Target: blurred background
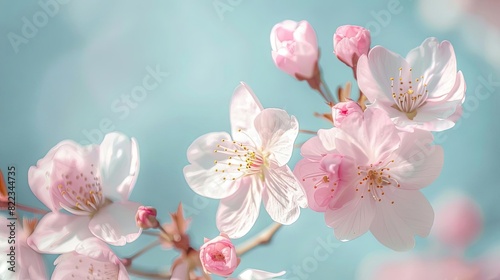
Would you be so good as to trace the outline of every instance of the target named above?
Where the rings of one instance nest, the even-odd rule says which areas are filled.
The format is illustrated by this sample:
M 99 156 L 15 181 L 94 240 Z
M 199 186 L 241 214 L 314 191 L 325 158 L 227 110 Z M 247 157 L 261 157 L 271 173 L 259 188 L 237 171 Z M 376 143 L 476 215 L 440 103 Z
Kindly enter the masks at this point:
M 295 0 L 259 1 L 238 0 L 182 1 L 80 1 L 72 0 L 10 1 L 2 0 L 0 6 L 0 169 L 13 165 L 17 168 L 17 202 L 44 208 L 31 192 L 27 183 L 27 170 L 61 140 L 72 139 L 82 144 L 100 143 L 105 133 L 117 130 L 137 139 L 140 150 L 141 169 L 131 200 L 157 207 L 161 221 L 170 222 L 168 212 L 174 212 L 179 202 L 184 204 L 185 214 L 193 218 L 189 232 L 195 245 L 201 245 L 204 237 L 212 238 L 218 235 L 214 218 L 219 201 L 199 197 L 186 185 L 181 169 L 187 164 L 186 150 L 193 140 L 204 133 L 229 130 L 229 102 L 234 88 L 242 81 L 248 83 L 265 107 L 278 107 L 297 117 L 301 128 L 313 130 L 330 127 L 328 123 L 313 116 L 314 112 L 328 112 L 320 96 L 311 90 L 305 82 L 299 82 L 277 69 L 272 61 L 269 37 L 273 25 L 286 19 L 310 21 L 316 31 L 321 52 L 320 62 L 326 81 L 332 90 L 348 81 L 355 82 L 351 71 L 333 55 L 332 37 L 338 26 L 348 24 L 364 26 L 372 31 L 372 46 L 381 45 L 404 56 L 428 37 L 451 41 L 455 49 L 459 69 L 463 71 L 467 85 L 467 95 L 462 118 L 453 129 L 436 134 L 436 143 L 444 147 L 445 163 L 441 176 L 423 191 L 438 212 L 459 195 L 477 206 L 481 231 L 464 244 L 446 244 L 437 232 L 426 238 L 417 238 L 417 247 L 408 253 L 396 253 L 378 243 L 370 233 L 347 243 L 336 241 L 330 228 L 325 225 L 322 214 L 305 209 L 297 222 L 280 230 L 269 246 L 262 246 L 245 255 L 237 271 L 254 268 L 277 272 L 286 269 L 288 279 L 375 279 L 379 267 L 405 265 L 390 263 L 396 260 L 419 260 L 426 268 L 425 260 L 458 259 L 468 267 L 487 259 L 498 265 L 500 261 L 496 254 L 500 244 L 500 185 L 498 181 L 498 162 L 500 137 L 497 107 L 500 103 L 500 2 L 493 0 L 447 0 L 299 1 Z M 155 249 L 137 260 L 137 267 L 168 270 L 176 252 Z M 151 237 L 143 236 L 136 242 L 115 250 L 119 256 L 126 257 L 151 241 Z M 240 243 L 267 227 L 272 221 L 264 210 L 249 235 L 234 242 Z M 132 90 L 154 71 L 157 86 L 138 95 Z M 46 256 L 46 266 L 52 271 L 54 256 Z M 383 279 L 403 279 L 394 271 Z M 289 166 L 294 166 L 300 155 L 297 149 Z M 311 135 L 301 135 L 296 142 L 304 142 Z M 327 257 L 316 255 L 318 250 L 327 251 Z M 500 279 L 492 273 L 487 279 Z

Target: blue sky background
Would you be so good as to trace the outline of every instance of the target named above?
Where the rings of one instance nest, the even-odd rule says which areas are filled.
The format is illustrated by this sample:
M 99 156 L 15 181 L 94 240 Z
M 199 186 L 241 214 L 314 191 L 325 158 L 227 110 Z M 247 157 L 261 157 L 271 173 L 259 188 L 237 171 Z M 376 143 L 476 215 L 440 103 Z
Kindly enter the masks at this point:
M 354 82 L 351 71 L 333 55 L 332 37 L 337 27 L 346 24 L 362 25 L 372 30 L 372 45 L 381 45 L 403 55 L 430 36 L 451 41 L 455 48 L 459 69 L 463 71 L 467 85 L 467 100 L 463 116 L 456 128 L 436 135 L 445 152 L 445 163 L 441 176 L 423 191 L 433 204 L 448 193 L 460 191 L 478 202 L 484 214 L 485 228 L 481 238 L 468 249 L 468 258 L 475 258 L 498 244 L 500 229 L 500 187 L 498 181 L 499 131 L 498 114 L 500 79 L 492 59 L 478 49 L 490 44 L 479 39 L 486 29 L 476 24 L 475 37 L 465 36 L 460 23 L 471 18 L 449 15 L 453 9 L 443 9 L 438 4 L 427 11 L 427 1 L 408 0 L 352 1 L 260 1 L 236 0 L 202 1 L 187 0 L 179 1 L 68 1 L 51 7 L 51 13 L 44 21 L 43 1 L 0 1 L 0 169 L 13 165 L 17 167 L 17 202 L 44 208 L 32 194 L 27 183 L 27 170 L 62 139 L 72 139 L 80 143 L 100 142 L 102 133 L 117 130 L 137 139 L 140 149 L 141 169 L 131 200 L 156 207 L 163 221 L 168 222 L 168 212 L 173 212 L 179 202 L 185 204 L 192 219 L 190 233 L 194 244 L 201 245 L 204 237 L 216 237 L 215 215 L 218 201 L 200 198 L 186 185 L 181 169 L 187 164 L 186 149 L 196 137 L 208 132 L 229 130 L 229 102 L 234 88 L 243 80 L 250 85 L 264 106 L 281 108 L 296 116 L 302 129 L 327 128 L 329 124 L 312 116 L 313 111 L 326 112 L 321 98 L 304 83 L 296 81 L 275 67 L 271 58 L 269 35 L 273 25 L 286 19 L 309 21 L 316 30 L 321 53 L 320 61 L 326 81 L 332 89 L 348 81 Z M 279 230 L 270 246 L 263 246 L 245 255 L 238 269 L 255 268 L 273 271 L 287 270 L 289 278 L 295 277 L 293 266 L 301 267 L 306 279 L 355 279 L 360 263 L 369 255 L 396 254 L 378 243 L 370 233 L 346 244 L 334 241 L 332 230 L 324 224 L 323 215 L 306 209 L 296 223 Z M 167 73 L 151 91 L 131 105 L 122 102 L 148 73 L 148 69 L 157 69 Z M 175 253 L 155 249 L 136 262 L 142 268 L 168 267 Z M 268 226 L 272 222 L 263 208 L 261 214 L 251 232 L 237 244 Z M 125 258 L 152 239 L 142 236 L 137 242 L 116 251 Z M 326 242 L 335 243 L 326 260 L 318 260 L 313 253 Z M 415 252 L 423 252 L 430 247 L 433 239 L 418 238 Z M 424 21 L 432 12 L 439 18 L 453 18 L 449 24 Z M 27 21 L 38 22 L 35 30 L 22 30 Z M 12 32 L 24 38 L 22 43 L 12 43 Z M 227 5 L 228 10 L 219 13 L 213 3 Z M 291 166 L 301 157 L 296 149 Z M 47 266 L 55 259 L 47 256 Z M 299 137 L 298 142 L 308 139 L 306 135 Z

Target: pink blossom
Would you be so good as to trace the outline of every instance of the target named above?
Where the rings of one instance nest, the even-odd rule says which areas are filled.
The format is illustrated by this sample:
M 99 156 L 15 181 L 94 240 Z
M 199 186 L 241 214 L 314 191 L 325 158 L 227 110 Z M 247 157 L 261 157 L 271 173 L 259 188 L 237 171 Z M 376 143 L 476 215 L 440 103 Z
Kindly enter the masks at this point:
M 238 238 L 246 234 L 254 224 L 258 216 L 261 201 L 263 201 L 265 208 L 273 220 L 282 224 L 290 224 L 296 221 L 300 213 L 300 206 L 305 208 L 306 202 L 299 183 L 287 165 L 292 153 L 294 141 L 298 133 L 298 123 L 295 117 L 289 115 L 283 110 L 271 108 L 264 110 L 248 86 L 242 83 L 235 91 L 231 102 L 230 113 L 232 136 L 225 132 L 218 132 L 206 134 L 195 140 L 188 149 L 187 154 L 190 164 L 184 168 L 184 173 L 187 183 L 196 193 L 210 198 L 221 199 L 217 215 L 217 226 L 220 232 L 224 232 L 232 238 Z
M 154 207 L 144 206 L 140 206 L 137 211 L 135 217 L 137 226 L 143 229 L 155 228 L 159 226 L 158 219 L 157 221 L 156 215 L 157 217 L 157 212 L 155 208 Z
M 362 55 L 366 55 L 370 49 L 371 39 L 369 30 L 359 26 L 349 25 L 345 25 L 337 28 L 333 38 L 334 51 L 338 59 L 347 65 L 355 70 L 358 60 Z
M 221 276 L 230 276 L 234 271 L 237 267 L 240 261 L 236 254 L 236 250 L 230 239 L 225 234 L 221 234 L 221 235 L 211 240 L 205 239 L 205 243 L 201 246 L 200 251 L 200 257 L 201 263 L 205 272 L 215 274 Z
M 384 109 L 399 128 L 411 131 L 415 128 L 433 131 L 442 131 L 452 127 L 460 116 L 462 111 L 461 107 L 465 97 L 466 86 L 462 73 L 457 71 L 455 54 L 452 45 L 447 41 L 439 42 L 434 38 L 428 38 L 418 47 L 410 51 L 408 55 L 404 58 L 380 46 L 373 47 L 367 56 L 363 56 L 358 60 L 357 75 L 359 88 L 365 94 L 372 106 Z
M 37 219 L 23 219 L 22 226 L 16 220 L 14 232 L 12 235 L 10 226 L 13 221 L 4 216 L 0 216 L 1 219 L 0 224 L 0 247 L 0 275 L 6 279 L 47 279 L 47 274 L 42 255 L 35 251 L 28 245 L 26 241 L 37 225 Z M 15 235 L 15 243 L 8 242 L 8 240 L 14 240 L 14 239 L 8 238 Z M 12 266 L 15 271 L 8 270 Z M 11 246 L 13 246 L 15 250 L 13 252 Z M 13 261 L 11 258 L 12 253 L 14 258 Z
M 343 120 L 341 127 L 318 131 L 318 136 L 312 138 L 302 146 L 301 153 L 304 158 L 297 163 L 294 172 L 306 192 L 309 206 L 314 210 L 324 212 L 327 225 L 334 228 L 335 235 L 339 240 L 346 241 L 355 239 L 369 230 L 383 244 L 395 250 L 408 250 L 414 246 L 414 235 L 427 236 L 433 222 L 434 214 L 431 205 L 419 190 L 432 182 L 439 176 L 443 162 L 443 152 L 440 146 L 429 146 L 433 139 L 431 132 L 419 130 L 412 133 L 400 132 L 381 109 L 368 108 L 364 113 L 363 119 L 353 114 Z
M 363 113 L 363 111 L 361 107 L 358 103 L 355 102 L 350 100 L 351 101 L 340 102 L 336 104 L 332 107 L 332 112 L 334 123 L 335 126 L 340 127 L 342 122 L 347 116 L 352 114 L 356 114 L 362 117 Z
M 75 251 L 63 254 L 54 261 L 55 268 L 51 279 L 57 280 L 62 279 L 112 279 L 123 280 L 130 279 L 126 268 L 119 258 L 116 256 L 106 243 L 95 237 L 91 237 L 83 241 L 76 246 Z
M 477 239 L 483 227 L 483 218 L 479 206 L 474 201 L 464 195 L 450 198 L 437 209 L 435 223 L 433 230 L 434 235 L 439 239 L 441 243 L 446 244 L 452 247 L 457 248 L 465 249 L 476 239 Z
M 270 38 L 272 49 L 272 55 L 274 62 L 278 68 L 295 78 L 299 75 L 303 79 L 308 79 L 313 77 L 319 56 L 317 40 L 315 32 L 311 25 L 306 21 L 295 22 L 289 19 L 275 25 L 272 29 Z
M 46 156 L 29 169 L 28 181 L 32 191 L 51 211 L 42 218 L 34 232 L 28 239 L 28 244 L 39 251 L 47 253 L 63 253 L 72 251 L 78 243 L 89 237 L 95 236 L 110 244 L 120 246 L 133 241 L 140 235 L 141 231 L 136 225 L 134 217 L 140 204 L 128 201 L 139 171 L 139 156 L 136 141 L 118 133 L 111 133 L 106 135 L 101 145 L 82 146 L 69 140 L 63 141 L 50 150 Z M 63 209 L 70 213 L 59 212 Z

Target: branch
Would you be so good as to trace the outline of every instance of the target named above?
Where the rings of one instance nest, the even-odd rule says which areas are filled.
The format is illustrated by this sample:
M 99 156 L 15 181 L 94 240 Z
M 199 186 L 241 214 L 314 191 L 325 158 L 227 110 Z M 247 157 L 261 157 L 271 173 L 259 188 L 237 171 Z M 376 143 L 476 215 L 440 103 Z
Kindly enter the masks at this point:
M 130 275 L 133 275 L 147 278 L 148 279 L 171 279 L 171 274 L 169 273 L 149 272 L 147 272 L 140 270 L 135 269 L 131 267 L 127 267 L 127 270 Z
M 237 255 L 241 257 L 244 254 L 258 246 L 270 243 L 272 238 L 277 231 L 281 228 L 282 224 L 278 223 L 275 223 L 270 226 L 246 242 L 236 248 L 236 251 Z

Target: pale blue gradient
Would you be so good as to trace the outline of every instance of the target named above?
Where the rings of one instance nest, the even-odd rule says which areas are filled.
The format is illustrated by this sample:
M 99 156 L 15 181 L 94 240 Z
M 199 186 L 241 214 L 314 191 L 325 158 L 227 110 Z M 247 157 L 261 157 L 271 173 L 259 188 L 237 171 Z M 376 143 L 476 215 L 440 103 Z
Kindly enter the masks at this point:
M 27 185 L 27 171 L 56 144 L 63 139 L 87 141 L 84 131 L 97 130 L 104 119 L 106 129 L 111 127 L 137 139 L 140 147 L 141 171 L 130 200 L 157 207 L 161 220 L 169 221 L 168 212 L 173 212 L 180 201 L 192 209 L 190 234 L 194 245 L 201 245 L 204 237 L 215 237 L 218 233 L 214 222 L 218 201 L 199 198 L 187 185 L 181 170 L 187 164 L 186 149 L 195 138 L 207 132 L 229 130 L 229 102 L 234 88 L 243 80 L 250 85 L 264 106 L 281 108 L 296 116 L 302 129 L 327 128 L 328 123 L 312 116 L 314 111 L 327 112 L 320 97 L 303 82 L 298 82 L 275 67 L 271 58 L 269 36 L 272 25 L 285 19 L 308 20 L 316 30 L 322 55 L 320 60 L 326 81 L 333 90 L 336 86 L 353 80 L 351 71 L 333 56 L 332 36 L 338 26 L 345 24 L 368 25 L 373 31 L 372 45 L 381 45 L 404 55 L 428 37 L 433 36 L 451 41 L 455 48 L 459 67 L 464 73 L 469 95 L 473 95 L 481 80 L 490 77 L 498 83 L 498 75 L 483 58 L 472 54 L 457 32 L 436 32 L 425 26 L 419 18 L 415 1 L 400 0 L 397 13 L 393 13 L 387 23 L 375 25 L 377 12 L 386 9 L 389 1 L 310 1 L 282 0 L 276 1 L 220 0 L 221 3 L 237 3 L 220 18 L 211 1 L 100 1 L 69 1 L 25 44 L 19 45 L 17 54 L 8 38 L 9 31 L 21 35 L 24 17 L 31 19 L 41 8 L 37 2 L 0 1 L 0 168 L 4 171 L 9 164 L 17 167 L 17 202 L 43 208 Z M 432 201 L 445 191 L 459 189 L 480 203 L 485 217 L 485 228 L 481 240 L 473 245 L 468 252 L 470 257 L 479 256 L 498 241 L 500 217 L 498 171 L 500 125 L 498 121 L 499 89 L 498 84 L 492 88 L 489 97 L 465 108 L 467 115 L 456 128 L 439 135 L 445 152 L 445 163 L 441 176 L 423 192 Z M 263 246 L 245 255 L 238 269 L 255 268 L 273 271 L 287 270 L 289 278 L 294 277 L 293 265 L 301 266 L 314 258 L 315 250 L 333 231 L 324 224 L 323 215 L 305 209 L 296 223 L 279 231 L 270 246 Z M 378 243 L 370 233 L 353 241 L 341 244 L 307 273 L 308 279 L 353 279 L 359 264 L 367 254 L 385 254 L 391 251 Z M 157 67 L 170 74 L 129 111 L 113 105 L 139 85 L 148 73 L 147 67 Z M 175 253 L 155 249 L 136 262 L 142 268 L 169 267 Z M 238 243 L 267 227 L 272 221 L 262 207 L 261 215 L 251 232 Z M 125 257 L 150 241 L 151 237 L 143 237 L 137 242 L 117 250 L 119 255 Z M 416 251 L 425 249 L 430 240 L 418 238 Z M 300 155 L 296 149 L 290 165 L 294 166 Z M 54 257 L 47 257 L 47 265 L 51 270 Z M 298 142 L 305 141 L 309 135 L 301 135 Z

